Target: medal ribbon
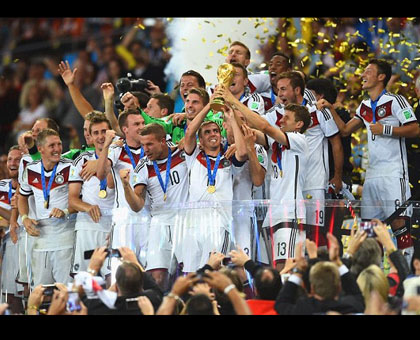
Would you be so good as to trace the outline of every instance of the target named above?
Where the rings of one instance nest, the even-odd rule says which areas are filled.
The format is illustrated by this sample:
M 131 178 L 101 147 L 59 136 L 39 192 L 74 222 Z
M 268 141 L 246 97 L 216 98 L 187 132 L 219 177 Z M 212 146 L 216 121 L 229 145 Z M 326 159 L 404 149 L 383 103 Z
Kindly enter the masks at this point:
M 161 187 L 165 195 L 167 190 L 168 185 L 170 172 L 171 166 L 171 161 L 172 153 L 171 155 L 171 150 L 168 146 L 168 154 L 166 170 L 166 180 L 164 184 L 163 181 L 163 180 L 159 170 L 159 168 L 156 161 L 153 161 L 153 165 L 159 181 Z
M 137 164 L 135 162 L 134 158 L 130 149 L 127 144 L 124 144 L 124 148 L 130 159 L 131 163 L 133 167 L 133 169 L 135 168 Z M 144 155 L 144 151 L 142 147 L 141 148 L 140 158 L 139 159 L 143 158 Z
M 271 101 L 274 106 L 276 98 L 276 97 L 272 88 L 271 89 Z
M 52 185 L 54 179 L 56 174 L 56 170 L 58 165 L 58 163 L 54 166 L 53 171 L 48 183 L 48 187 L 46 187 L 45 180 L 44 166 L 42 160 L 41 161 L 41 178 L 44 200 L 47 201 L 49 200 L 49 196 Z
M 282 171 L 281 159 L 282 157 L 282 148 L 281 150 L 282 146 L 278 143 L 276 141 L 277 147 L 276 157 L 277 159 L 277 163 L 279 167 L 279 170 Z
M 371 101 L 371 107 L 373 115 L 373 124 L 377 123 L 376 122 L 376 115 L 375 111 L 376 111 L 377 104 L 379 100 L 382 96 L 382 95 L 386 93 L 386 90 L 384 89 L 375 101 L 372 101 L 372 98 Z
M 206 158 L 208 174 L 209 185 L 214 187 L 216 175 L 218 168 L 221 156 L 221 152 L 219 152 L 216 159 L 214 168 L 212 173 L 211 167 L 211 163 L 209 158 L 207 154 L 204 151 L 204 154 Z
M 107 179 L 106 177 L 102 180 L 100 180 L 100 190 L 103 191 L 101 190 L 106 190 L 107 184 Z M 98 157 L 95 151 L 95 158 L 98 159 Z
M 13 195 L 12 192 L 12 188 L 13 190 L 12 185 L 12 181 L 9 182 L 9 187 L 8 196 L 9 204 L 11 204 L 11 200 Z

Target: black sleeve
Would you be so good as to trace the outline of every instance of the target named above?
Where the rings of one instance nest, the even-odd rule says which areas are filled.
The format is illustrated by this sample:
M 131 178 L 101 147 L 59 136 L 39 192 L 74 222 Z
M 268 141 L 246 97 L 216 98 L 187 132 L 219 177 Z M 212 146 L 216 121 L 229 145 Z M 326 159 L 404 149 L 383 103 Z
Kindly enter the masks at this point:
M 293 315 L 296 308 L 296 301 L 298 297 L 298 290 L 299 286 L 291 281 L 286 281 L 283 286 L 278 295 L 276 299 L 274 307 L 278 314 L 283 315 Z
M 390 259 L 397 270 L 397 271 L 400 281 L 397 289 L 396 296 L 402 297 L 404 295 L 404 291 L 403 282 L 407 277 L 409 274 L 410 270 L 408 266 L 408 264 L 404 256 L 401 252 L 402 251 L 397 250 L 397 251 L 392 252 L 389 256 Z
M 339 298 L 344 302 L 346 302 L 350 304 L 360 313 L 364 312 L 365 307 L 364 298 L 356 281 L 353 275 L 349 272 L 348 272 L 341 276 L 342 293 L 344 294 Z
M 258 270 L 259 269 L 263 267 L 263 266 L 258 264 L 252 260 L 250 259 L 244 264 L 244 268 L 249 272 L 252 278 L 254 278 L 256 273 Z

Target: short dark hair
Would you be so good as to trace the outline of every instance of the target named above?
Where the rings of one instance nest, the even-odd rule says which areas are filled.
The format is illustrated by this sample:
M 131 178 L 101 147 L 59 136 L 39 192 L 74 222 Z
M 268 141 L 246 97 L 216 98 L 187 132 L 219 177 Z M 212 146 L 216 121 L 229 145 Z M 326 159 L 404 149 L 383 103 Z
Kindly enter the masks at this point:
M 264 300 L 276 300 L 277 296 L 280 291 L 282 287 L 282 281 L 279 272 L 275 269 L 268 266 L 264 266 L 259 268 L 256 273 L 254 277 L 254 284 L 258 294 L 258 298 Z M 273 279 L 269 278 L 264 274 L 266 270 L 272 273 Z
M 186 311 L 187 315 L 214 315 L 212 302 L 208 296 L 204 294 L 195 294 L 189 298 L 186 304 Z
M 331 80 L 326 78 L 315 78 L 317 79 L 312 79 L 307 82 L 306 87 L 307 88 L 314 91 L 318 94 L 324 96 L 324 97 L 329 103 L 334 104 L 336 101 L 337 96 L 338 92 L 336 88 Z
M 204 106 L 208 104 L 210 100 L 210 98 L 208 92 L 203 88 L 198 88 L 194 87 L 189 90 L 188 94 L 192 93 L 196 94 L 202 98 Z
M 36 139 L 36 145 L 39 146 L 44 144 L 46 138 L 50 136 L 58 136 L 59 138 L 59 133 L 55 130 L 48 128 L 43 129 L 45 130 L 40 131 Z
M 143 109 L 147 107 L 147 104 L 151 96 L 143 92 L 139 91 L 130 91 L 130 93 L 138 99 L 141 109 Z
M 251 59 L 251 53 L 248 47 L 243 43 L 239 41 L 235 41 L 230 44 L 229 48 L 233 46 L 238 45 L 242 47 L 246 50 L 246 57 L 247 59 Z
M 197 133 L 198 137 L 201 137 L 202 129 L 207 125 L 211 124 L 215 124 L 219 129 L 220 134 L 221 134 L 221 130 L 220 126 L 216 122 L 211 120 L 206 120 L 208 121 L 204 121 L 200 126 Z
M 232 65 L 232 66 L 240 68 L 242 71 L 244 78 L 248 78 L 248 72 L 246 68 L 241 64 L 236 62 L 234 62 L 230 64 Z
M 377 66 L 378 70 L 378 75 L 380 74 L 384 74 L 385 76 L 384 80 L 382 81 L 385 89 L 392 75 L 392 67 L 389 62 L 383 59 L 378 59 L 374 58 L 370 60 L 369 60 L 368 64 L 374 64 Z
M 47 124 L 47 128 L 54 130 L 58 132 L 59 132 L 59 127 L 55 120 L 54 120 L 50 118 L 40 118 L 36 120 L 39 121 L 45 121 Z
M 309 126 L 311 122 L 311 117 L 307 108 L 304 106 L 296 104 L 289 104 L 284 107 L 284 110 L 286 110 L 294 112 L 295 116 L 295 121 L 297 122 L 302 121 L 304 125 L 302 127 L 300 130 L 301 134 L 305 132 Z
M 287 63 L 288 68 L 291 69 L 292 67 L 292 62 L 290 57 L 289 57 L 285 54 L 279 51 L 278 51 L 274 53 L 273 53 L 271 57 L 272 58 L 276 56 L 279 56 L 285 59 Z
M 21 151 L 20 146 L 18 145 L 14 145 L 10 147 L 8 151 L 9 154 L 11 151 L 17 150 Z
M 204 88 L 206 87 L 206 84 L 204 79 L 202 75 L 199 73 L 193 70 L 190 70 L 185 72 L 181 75 L 181 79 L 184 76 L 192 76 L 196 78 L 198 82 L 199 86 L 199 87 Z
M 152 134 L 155 135 L 156 139 L 161 140 L 159 139 L 166 138 L 166 133 L 164 127 L 157 123 L 150 123 L 146 125 L 145 126 L 140 133 L 141 136 L 144 136 Z
M 141 293 L 143 289 L 143 285 L 144 275 L 138 266 L 131 262 L 125 261 L 117 268 L 116 275 L 116 283 L 120 291 L 121 295 L 126 296 L 135 295 Z
M 123 126 L 127 126 L 127 119 L 129 115 L 141 115 L 139 111 L 136 109 L 128 109 L 121 112 L 118 118 L 118 123 L 121 130 Z
M 301 75 L 299 73 L 292 71 L 288 71 L 282 73 L 277 76 L 277 82 L 281 79 L 290 79 L 290 83 L 293 89 L 297 88 L 298 87 L 300 88 L 300 92 L 303 97 L 304 93 L 305 87 L 305 82 Z
M 175 102 L 174 101 L 168 94 L 156 93 L 150 97 L 158 100 L 158 104 L 161 109 L 165 109 L 165 107 L 168 111 L 168 115 L 172 114 L 174 111 Z
M 111 124 L 110 122 L 105 115 L 106 114 L 99 115 L 101 114 L 96 114 L 91 117 L 89 127 L 89 134 L 91 134 L 92 129 L 92 125 L 97 124 L 103 123 L 103 122 L 107 123 L 108 127 L 108 129 L 111 129 Z

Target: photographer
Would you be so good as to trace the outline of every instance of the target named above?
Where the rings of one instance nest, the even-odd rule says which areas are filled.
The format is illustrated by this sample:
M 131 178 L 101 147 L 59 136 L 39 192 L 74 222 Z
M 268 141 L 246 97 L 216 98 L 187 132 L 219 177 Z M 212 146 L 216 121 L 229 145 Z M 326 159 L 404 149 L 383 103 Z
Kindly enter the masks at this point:
M 88 315 L 139 315 L 143 314 L 136 300 L 139 296 L 144 296 L 149 299 L 155 310 L 158 309 L 162 301 L 163 293 L 150 274 L 146 273 L 137 260 L 136 256 L 133 251 L 126 247 L 122 247 L 118 249 L 121 256 L 122 263 L 118 266 L 116 274 L 116 283 L 109 288 L 110 291 L 116 292 L 118 296 L 115 302 L 115 309 L 110 309 L 99 299 L 87 299 L 86 296 L 82 298 L 83 303 L 87 306 L 88 311 Z M 98 273 L 103 264 L 107 256 L 106 247 L 101 247 L 96 249 L 92 255 L 89 265 L 88 272 L 95 276 Z

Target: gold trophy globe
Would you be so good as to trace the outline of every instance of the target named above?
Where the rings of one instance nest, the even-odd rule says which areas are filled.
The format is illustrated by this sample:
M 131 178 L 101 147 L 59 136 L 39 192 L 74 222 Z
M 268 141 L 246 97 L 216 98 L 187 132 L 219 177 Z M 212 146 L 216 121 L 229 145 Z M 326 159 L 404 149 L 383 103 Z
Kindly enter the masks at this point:
M 235 74 L 235 70 L 234 66 L 228 63 L 224 63 L 219 66 L 217 73 L 218 84 L 228 89 L 232 83 Z M 213 111 L 215 113 L 222 111 L 222 109 L 225 105 L 224 99 L 222 97 L 218 97 L 213 99 L 210 105 L 210 107 Z

